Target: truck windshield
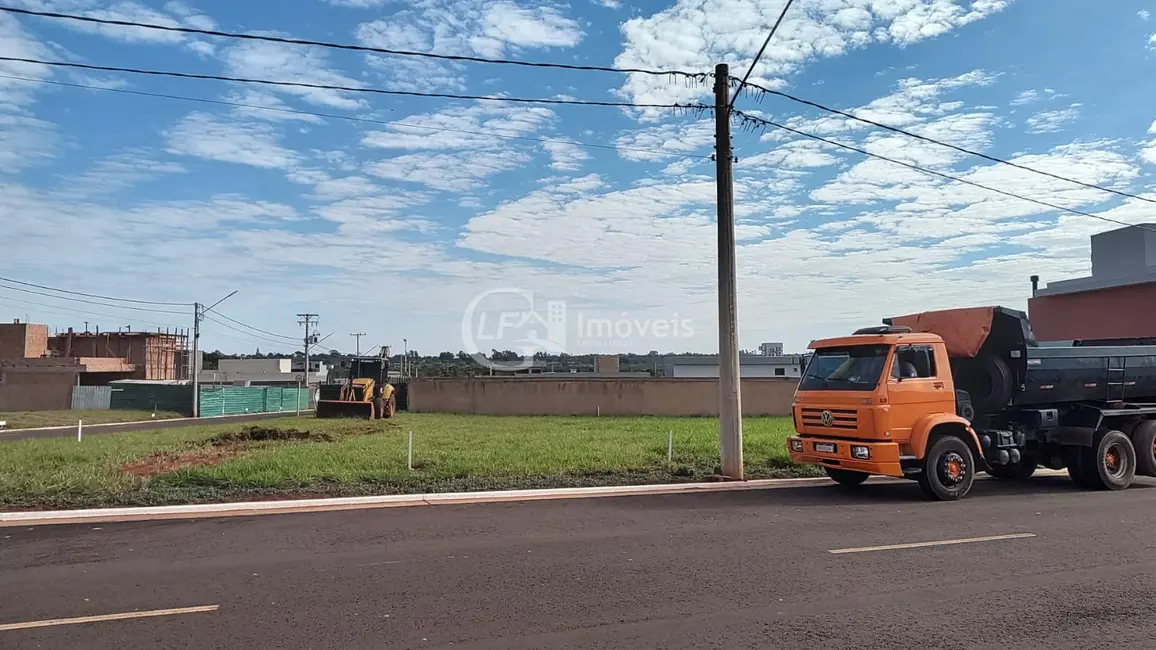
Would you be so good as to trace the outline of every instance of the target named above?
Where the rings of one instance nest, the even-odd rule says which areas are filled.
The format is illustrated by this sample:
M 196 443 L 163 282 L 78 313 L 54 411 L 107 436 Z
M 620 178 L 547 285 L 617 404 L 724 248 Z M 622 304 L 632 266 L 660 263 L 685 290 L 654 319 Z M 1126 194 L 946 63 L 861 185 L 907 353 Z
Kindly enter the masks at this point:
M 889 350 L 889 346 L 867 345 L 824 348 L 816 350 L 799 385 L 799 390 L 870 390 L 875 388 L 881 375 Z

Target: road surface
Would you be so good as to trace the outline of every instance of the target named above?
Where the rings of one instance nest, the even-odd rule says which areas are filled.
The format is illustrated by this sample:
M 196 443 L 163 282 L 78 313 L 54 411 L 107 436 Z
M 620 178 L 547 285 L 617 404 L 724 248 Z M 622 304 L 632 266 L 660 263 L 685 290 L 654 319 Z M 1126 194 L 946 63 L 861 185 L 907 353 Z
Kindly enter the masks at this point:
M 1123 493 L 1082 493 L 1061 479 L 1041 479 L 1026 485 L 979 481 L 969 499 L 956 503 L 924 503 L 915 484 L 870 485 L 857 495 L 832 487 L 684 495 L 392 509 L 203 520 L 0 529 L 0 648 L 527 648 L 944 648 L 1149 649 L 1156 643 L 1156 490 L 1141 485 Z M 44 620 L 124 614 L 165 609 L 151 617 L 27 628 Z M 967 543 L 898 548 L 894 545 L 977 538 Z
M 222 424 L 242 423 L 295 416 L 295 412 L 280 412 L 210 417 L 200 419 L 188 418 L 139 422 L 135 423 L 120 423 L 84 425 L 82 433 L 86 436 L 100 434 L 158 430 L 168 428 Z M 74 437 L 78 434 L 76 424 L 70 426 L 30 429 L 0 430 L 0 442 L 19 440 L 68 437 Z M 311 411 L 302 411 L 302 415 L 313 415 Z

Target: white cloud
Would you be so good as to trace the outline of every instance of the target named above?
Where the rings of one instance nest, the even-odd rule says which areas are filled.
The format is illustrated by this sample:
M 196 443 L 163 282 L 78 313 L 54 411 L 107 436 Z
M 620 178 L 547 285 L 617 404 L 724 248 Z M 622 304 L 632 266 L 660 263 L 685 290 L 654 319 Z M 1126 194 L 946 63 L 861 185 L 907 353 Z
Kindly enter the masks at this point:
M 474 47 L 481 52 L 491 47 L 494 54 L 501 54 L 505 44 L 530 48 L 559 47 L 572 47 L 581 41 L 583 33 L 577 22 L 560 14 L 553 7 L 543 6 L 532 9 L 521 7 L 510 2 L 498 2 L 487 5 L 482 21 L 483 33 L 479 38 L 492 40 L 483 47 Z
M 582 147 L 575 144 L 563 141 L 547 141 L 542 145 L 551 158 L 551 168 L 557 171 L 575 171 L 581 168 L 582 164 L 591 157 Z
M 231 46 L 222 53 L 227 72 L 232 76 L 251 77 L 281 81 L 282 80 L 349 87 L 359 87 L 364 84 L 330 68 L 326 54 L 318 49 L 258 41 L 247 41 Z M 350 97 L 347 93 L 335 90 L 274 86 L 273 91 L 297 96 L 311 103 L 344 109 L 363 108 L 366 104 L 362 99 Z
M 275 121 L 301 121 L 319 125 L 325 121 L 319 116 L 296 112 L 275 95 L 271 93 L 248 88 L 241 91 L 235 91 L 226 96 L 226 101 L 246 105 L 237 108 L 235 112 L 246 117 Z
M 505 146 L 509 138 L 524 136 L 540 130 L 555 118 L 553 111 L 540 107 L 510 106 L 492 102 L 479 102 L 468 106 L 452 106 L 437 112 L 413 115 L 394 121 L 383 130 L 366 132 L 362 143 L 369 147 L 403 149 L 478 149 Z
M 504 0 L 493 2 L 486 0 L 418 0 L 409 3 L 407 8 L 384 18 L 362 24 L 354 32 L 363 44 L 382 48 L 430 51 L 442 54 L 500 56 L 511 50 L 574 46 L 580 42 L 584 34 L 577 21 L 561 13 L 561 6 L 542 4 L 527 6 Z
M 225 121 L 218 117 L 204 113 L 193 113 L 180 120 L 166 135 L 169 152 L 212 160 L 242 164 L 265 168 L 288 168 L 298 161 L 298 155 L 280 145 L 272 128 L 268 124 Z
M 214 29 L 217 25 L 212 18 L 177 0 L 171 0 L 158 9 L 128 0 L 121 0 L 107 4 L 94 2 L 90 0 L 17 0 L 15 3 L 32 9 L 73 13 L 89 17 L 110 20 L 155 24 L 171 27 L 187 27 L 197 29 Z M 57 23 L 60 27 L 99 35 L 123 42 L 149 44 L 181 44 L 202 55 L 212 54 L 215 49 L 211 43 L 182 33 L 136 27 L 98 24 L 64 20 Z
M 1142 10 L 1136 13 L 1143 21 L 1148 21 L 1151 15 L 1149 11 L 1145 10 Z
M 458 154 L 428 153 L 408 154 L 387 159 L 367 165 L 365 170 L 371 174 L 386 179 L 424 184 L 434 189 L 455 192 L 465 191 L 480 186 L 483 179 L 496 174 L 515 169 L 530 159 L 526 154 L 514 151 L 476 151 L 464 155 Z
M 1033 89 L 1029 89 L 1020 93 L 1016 98 L 1011 101 L 1011 105 L 1016 106 L 1028 104 L 1039 100 L 1040 96 L 1039 92 Z
M 1065 124 L 1078 119 L 1080 104 L 1073 104 L 1067 108 L 1058 110 L 1039 112 L 1028 119 L 1026 123 L 1029 132 L 1034 134 L 1053 133 L 1063 130 Z
M 752 80 L 772 84 L 776 79 L 795 73 L 809 60 L 836 57 L 874 42 L 890 42 L 902 47 L 943 34 L 1003 10 L 1012 0 L 808 0 L 794 6 L 758 65 Z M 633 17 L 621 26 L 627 44 L 615 61 L 617 66 L 709 71 L 718 60 L 730 62 L 735 70 L 746 70 L 782 8 L 784 0 L 679 0 L 673 6 L 652 15 Z M 708 87 L 688 88 L 663 79 L 634 74 L 621 88 L 625 95 L 640 102 L 692 101 L 711 91 Z
M 699 120 L 691 123 L 669 123 L 642 129 L 636 129 L 618 137 L 615 142 L 619 149 L 619 155 L 626 160 L 637 161 L 659 161 L 698 151 L 708 147 L 713 148 L 714 136 L 714 120 Z

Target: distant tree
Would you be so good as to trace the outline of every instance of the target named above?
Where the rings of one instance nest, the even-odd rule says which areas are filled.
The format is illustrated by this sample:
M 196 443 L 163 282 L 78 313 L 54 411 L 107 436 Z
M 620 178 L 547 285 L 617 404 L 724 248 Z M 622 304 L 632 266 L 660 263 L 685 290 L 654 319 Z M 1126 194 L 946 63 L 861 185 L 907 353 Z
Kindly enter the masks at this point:
M 439 354 L 438 359 L 441 361 L 452 361 L 454 358 L 454 354 L 448 351 L 444 351 Z

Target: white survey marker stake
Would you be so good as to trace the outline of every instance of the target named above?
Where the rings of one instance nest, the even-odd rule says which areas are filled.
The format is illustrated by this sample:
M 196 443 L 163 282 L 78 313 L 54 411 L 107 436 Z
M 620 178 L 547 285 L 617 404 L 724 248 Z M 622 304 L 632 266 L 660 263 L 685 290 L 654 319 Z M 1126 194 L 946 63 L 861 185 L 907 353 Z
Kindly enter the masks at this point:
M 961 544 L 1001 541 L 1036 537 L 1035 533 L 1016 533 L 1003 535 L 955 539 L 886 545 L 880 546 L 836 549 L 827 551 L 832 554 L 843 554 L 920 548 Z

